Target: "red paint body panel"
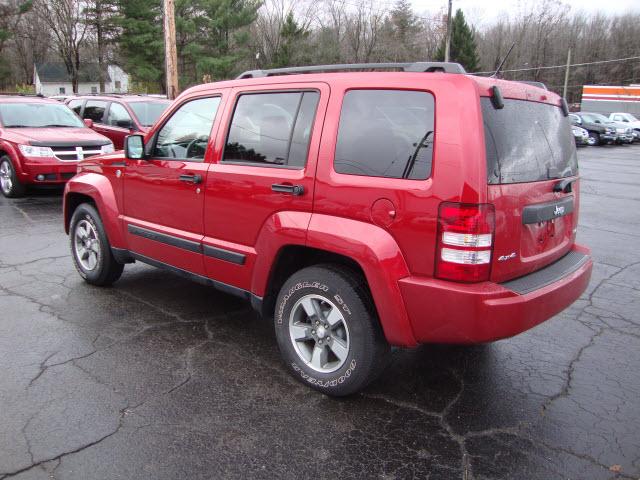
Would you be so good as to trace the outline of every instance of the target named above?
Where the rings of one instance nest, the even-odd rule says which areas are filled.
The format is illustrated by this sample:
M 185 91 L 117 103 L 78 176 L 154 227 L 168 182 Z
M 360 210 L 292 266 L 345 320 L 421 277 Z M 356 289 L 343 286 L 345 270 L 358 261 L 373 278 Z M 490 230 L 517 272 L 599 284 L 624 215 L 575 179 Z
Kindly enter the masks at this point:
M 555 283 L 525 295 L 518 295 L 497 283 L 537 270 L 572 249 L 585 250 L 574 244 L 578 207 L 556 227 L 555 236 L 548 234 L 540 243 L 541 231 L 521 225 L 522 206 L 558 199 L 568 194 L 552 193 L 552 182 L 488 186 L 480 96 L 489 96 L 491 87 L 498 84 L 504 97 L 560 105 L 560 97 L 550 92 L 519 83 L 461 75 L 387 72 L 316 74 L 249 79 L 196 86 L 181 95 L 146 135 L 147 142 L 172 114 L 186 100 L 218 94 L 223 96 L 209 141 L 206 157 L 202 163 L 154 160 L 144 161 L 125 160 L 122 152 L 81 163 L 83 172 L 69 183 L 66 193 L 85 193 L 95 199 L 105 222 L 112 244 L 264 297 L 276 259 L 286 246 L 304 246 L 345 256 L 357 263 L 364 271 L 386 339 L 393 345 L 409 346 L 430 342 L 476 343 L 512 336 L 549 318 L 573 302 L 585 289 L 592 269 L 590 259 L 577 271 Z M 353 88 L 417 90 L 428 92 L 435 98 L 435 126 L 432 176 L 426 180 L 389 179 L 336 173 L 332 166 L 344 93 Z M 320 90 L 320 99 L 312 132 L 307 166 L 301 170 L 223 163 L 221 158 L 237 95 L 245 92 L 299 90 Z M 442 201 L 495 205 L 496 214 L 496 240 L 491 281 L 469 285 L 434 279 L 438 207 Z M 129 223 L 182 240 L 187 240 L 245 256 L 242 265 L 127 233 Z M 271 190 L 273 183 L 301 184 L 306 191 L 300 196 L 284 195 Z M 176 181 L 181 171 L 203 175 L 200 194 L 195 186 Z M 495 258 L 516 249 L 521 259 L 508 265 L 497 265 Z M 113 161 L 125 162 L 124 188 L 114 175 Z M 571 194 L 578 198 L 578 183 Z
M 398 279 L 408 275 L 409 271 L 399 247 L 393 238 L 387 231 L 369 223 L 314 213 L 310 221 L 307 239 L 308 246 L 344 255 L 354 259 L 363 269 L 371 291 L 386 338 L 393 345 L 412 346 L 416 345 L 397 282 Z
M 547 320 L 563 310 L 577 300 L 587 287 L 591 274 L 593 262 L 589 259 L 581 268 L 558 281 L 528 294 L 519 295 L 495 283 L 489 282 L 467 285 L 427 278 L 409 277 L 399 281 L 400 287 L 416 338 L 418 342 L 469 344 L 488 342 L 510 337 L 525 331 Z M 576 245 L 575 250 L 588 254 L 588 249 Z
M 66 184 L 64 194 L 63 209 L 65 221 L 65 229 L 68 234 L 69 221 L 71 216 L 68 207 L 68 199 L 71 192 L 88 196 L 93 199 L 100 214 L 111 245 L 117 248 L 126 248 L 127 243 L 122 234 L 120 216 L 121 210 L 119 206 L 112 186 L 107 177 L 99 173 L 86 172 L 75 176 Z

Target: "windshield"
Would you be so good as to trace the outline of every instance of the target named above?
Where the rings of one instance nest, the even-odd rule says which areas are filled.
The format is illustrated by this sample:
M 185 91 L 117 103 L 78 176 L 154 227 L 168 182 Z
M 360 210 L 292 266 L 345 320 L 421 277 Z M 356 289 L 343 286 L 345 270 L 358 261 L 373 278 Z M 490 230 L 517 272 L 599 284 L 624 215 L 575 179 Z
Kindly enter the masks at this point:
M 8 103 L 0 104 L 0 120 L 5 128 L 32 128 L 55 127 L 84 127 L 83 122 L 65 105 L 49 103 L 37 103 Z
M 624 114 L 623 117 L 624 118 L 631 122 L 637 122 L 638 120 L 634 115 L 630 114 Z
M 583 119 L 589 122 L 596 123 L 609 123 L 611 120 L 603 115 L 595 113 L 592 113 L 588 114 L 584 114 L 582 115 Z
M 132 109 L 140 124 L 143 126 L 149 127 L 153 125 L 171 103 L 170 101 L 154 101 L 152 102 L 133 102 L 129 103 L 130 108 Z
M 504 100 L 504 109 L 494 109 L 490 98 L 482 97 L 481 101 L 484 123 L 488 181 L 491 184 L 506 184 L 541 181 L 577 175 L 578 170 L 575 143 L 570 127 L 570 122 L 563 115 L 562 111 L 559 107 L 542 103 L 508 99 Z

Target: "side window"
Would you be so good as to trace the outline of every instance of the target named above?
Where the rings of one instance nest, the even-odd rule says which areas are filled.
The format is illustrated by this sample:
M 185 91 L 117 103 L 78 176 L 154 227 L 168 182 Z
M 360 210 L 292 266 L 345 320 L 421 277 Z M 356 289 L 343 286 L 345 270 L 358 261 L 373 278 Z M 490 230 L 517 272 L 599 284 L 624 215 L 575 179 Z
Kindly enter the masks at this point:
M 319 92 L 282 92 L 276 93 L 245 94 L 238 97 L 225 148 L 223 161 L 253 164 L 261 164 L 265 166 L 279 165 L 300 168 L 304 168 L 307 158 L 309 143 L 319 97 Z
M 79 116 L 81 111 L 83 100 L 73 100 L 68 103 L 68 107 L 74 111 Z
M 390 90 L 353 90 L 346 93 L 343 102 L 334 162 L 335 171 L 339 173 L 378 177 L 416 179 L 420 180 L 427 179 L 431 174 L 434 133 L 434 97 L 426 92 Z
M 184 104 L 175 111 L 158 133 L 153 155 L 154 157 L 197 161 L 204 159 L 213 124 L 220 102 L 220 97 L 213 97 L 194 100 Z
M 87 119 L 91 119 L 94 123 L 103 123 L 104 114 L 106 109 L 106 102 L 102 101 L 95 101 L 89 100 L 86 104 L 83 115 L 83 118 Z
M 133 122 L 129 114 L 125 108 L 122 104 L 113 102 L 111 103 L 107 117 L 107 125 L 114 126 L 128 129 L 133 127 Z

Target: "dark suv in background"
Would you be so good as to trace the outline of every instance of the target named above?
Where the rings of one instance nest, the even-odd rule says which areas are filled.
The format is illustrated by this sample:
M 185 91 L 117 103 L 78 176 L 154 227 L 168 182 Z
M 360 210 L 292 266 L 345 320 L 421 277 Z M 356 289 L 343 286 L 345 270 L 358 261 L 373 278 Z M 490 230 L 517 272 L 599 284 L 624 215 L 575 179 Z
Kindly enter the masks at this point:
M 589 132 L 588 144 L 592 146 L 596 146 L 615 143 L 617 139 L 616 128 L 614 124 L 609 122 L 608 120 L 604 121 L 599 114 L 584 112 L 569 113 L 569 118 L 572 124 L 581 127 Z
M 82 118 L 91 122 L 91 128 L 111 139 L 116 149 L 123 149 L 124 139 L 127 135 L 134 133 L 146 133 L 172 102 L 162 98 L 139 95 L 112 95 L 96 96 L 92 95 L 71 98 L 66 101 L 67 105 Z

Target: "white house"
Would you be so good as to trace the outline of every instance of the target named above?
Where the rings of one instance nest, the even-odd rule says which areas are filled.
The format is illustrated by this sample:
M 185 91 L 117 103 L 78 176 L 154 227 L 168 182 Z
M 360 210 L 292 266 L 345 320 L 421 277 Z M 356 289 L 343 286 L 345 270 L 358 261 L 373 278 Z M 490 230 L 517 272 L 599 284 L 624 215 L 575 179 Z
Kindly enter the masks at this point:
M 70 76 L 67 72 L 65 65 L 61 63 L 42 63 L 34 65 L 34 82 L 36 93 L 46 96 L 61 95 L 71 95 L 74 93 Z M 79 73 L 78 94 L 100 93 L 99 76 L 98 64 L 92 63 L 86 63 L 81 65 Z M 129 77 L 120 67 L 113 65 L 109 65 L 105 73 L 105 93 L 127 93 L 129 88 Z

